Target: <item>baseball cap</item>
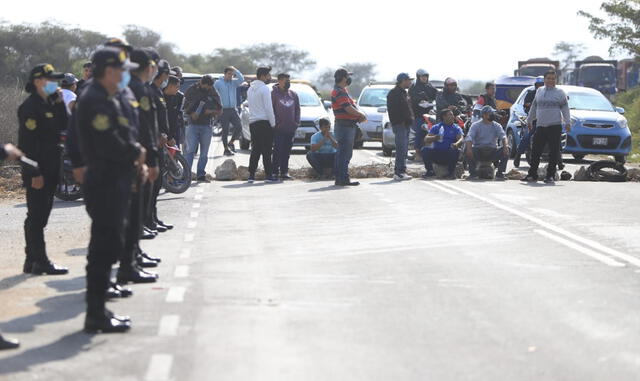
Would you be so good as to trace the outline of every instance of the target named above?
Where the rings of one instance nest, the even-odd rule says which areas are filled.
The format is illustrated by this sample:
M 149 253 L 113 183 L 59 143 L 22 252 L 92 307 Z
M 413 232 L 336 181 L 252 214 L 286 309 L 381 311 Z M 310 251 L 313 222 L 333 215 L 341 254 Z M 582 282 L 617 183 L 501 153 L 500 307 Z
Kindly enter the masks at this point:
M 340 78 L 344 78 L 352 75 L 355 74 L 346 70 L 348 69 L 343 68 L 339 68 L 341 69 L 336 70 L 334 74 L 334 77 L 335 79 Z
M 78 80 L 73 73 L 66 73 L 65 72 L 64 77 L 61 82 L 64 85 L 68 85 L 66 86 L 72 85 L 78 82 Z
M 39 64 L 34 67 L 30 72 L 29 81 L 39 78 L 43 78 L 59 80 L 63 79 L 66 75 L 63 73 L 55 72 L 54 67 L 50 64 L 45 63 L 43 64 Z
M 405 80 L 412 80 L 415 78 L 411 78 L 408 73 L 404 72 L 397 75 L 397 82 L 401 82 Z
M 133 47 L 124 40 L 119 38 L 109 38 L 103 45 L 106 47 L 113 47 L 121 49 L 124 49 L 127 53 L 131 53 L 133 49 Z
M 130 60 L 135 63 L 139 65 L 139 69 L 146 69 L 148 66 L 156 64 L 155 63 L 145 50 L 141 49 L 135 49 L 131 52 L 130 56 Z
M 167 73 L 171 75 L 175 75 L 176 73 L 175 72 L 171 70 L 171 66 L 168 61 L 164 60 L 165 59 L 160 59 L 157 64 L 158 66 L 158 75 L 162 74 Z
M 486 105 L 481 109 L 481 114 L 492 113 L 496 112 L 494 111 L 496 110 L 491 107 L 492 106 Z
M 126 69 L 124 70 L 135 69 L 140 66 L 136 63 L 130 62 L 127 58 L 126 53 L 119 49 L 114 47 L 106 47 L 95 52 L 92 58 L 92 62 L 95 68 L 103 68 L 111 66 Z

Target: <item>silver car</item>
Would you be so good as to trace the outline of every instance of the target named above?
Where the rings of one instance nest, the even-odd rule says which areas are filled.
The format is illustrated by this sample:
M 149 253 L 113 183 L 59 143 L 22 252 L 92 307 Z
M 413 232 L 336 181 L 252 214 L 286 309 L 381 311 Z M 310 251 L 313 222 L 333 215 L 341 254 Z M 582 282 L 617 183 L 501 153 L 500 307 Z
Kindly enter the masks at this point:
M 365 141 L 377 141 L 382 142 L 383 138 L 383 118 L 386 113 L 387 99 L 387 94 L 396 85 L 389 83 L 372 83 L 363 89 L 358 99 L 357 104 L 358 108 L 366 114 L 367 118 L 367 122 L 359 123 L 360 132 L 362 133 L 362 137 L 355 145 L 361 145 Z

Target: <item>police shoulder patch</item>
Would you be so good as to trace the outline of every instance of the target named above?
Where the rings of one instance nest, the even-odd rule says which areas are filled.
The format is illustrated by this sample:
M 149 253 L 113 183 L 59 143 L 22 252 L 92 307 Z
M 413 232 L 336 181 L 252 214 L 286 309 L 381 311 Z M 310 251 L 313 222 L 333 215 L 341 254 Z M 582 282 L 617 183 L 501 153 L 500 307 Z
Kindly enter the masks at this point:
M 149 111 L 150 109 L 150 102 L 148 97 L 147 96 L 143 96 L 140 100 L 140 108 L 144 111 Z
M 118 121 L 121 126 L 128 127 L 129 125 L 129 121 L 126 117 L 120 116 L 118 117 Z
M 130 103 L 132 107 L 136 108 L 140 107 L 140 103 L 138 101 L 134 100 L 130 100 Z
M 98 131 L 104 131 L 108 129 L 109 127 L 109 118 L 107 115 L 103 114 L 97 114 L 94 118 L 92 124 L 94 128 Z
M 30 118 L 28 119 L 27 119 L 25 123 L 25 127 L 29 130 L 35 130 L 37 126 L 37 123 L 35 119 Z
M 45 114 L 46 118 L 52 118 L 54 117 L 53 113 L 49 112 L 46 112 Z

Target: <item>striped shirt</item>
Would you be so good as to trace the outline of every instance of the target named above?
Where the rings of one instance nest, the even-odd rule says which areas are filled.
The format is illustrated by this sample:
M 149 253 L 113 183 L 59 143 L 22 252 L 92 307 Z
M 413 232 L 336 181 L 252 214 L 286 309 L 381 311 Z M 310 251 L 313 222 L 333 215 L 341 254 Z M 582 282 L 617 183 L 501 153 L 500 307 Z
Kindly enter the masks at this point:
M 354 102 L 349 95 L 346 89 L 341 87 L 335 86 L 331 94 L 332 108 L 334 115 L 336 120 L 351 120 L 356 121 L 360 118 L 358 116 L 349 114 L 345 109 L 349 106 L 356 107 Z

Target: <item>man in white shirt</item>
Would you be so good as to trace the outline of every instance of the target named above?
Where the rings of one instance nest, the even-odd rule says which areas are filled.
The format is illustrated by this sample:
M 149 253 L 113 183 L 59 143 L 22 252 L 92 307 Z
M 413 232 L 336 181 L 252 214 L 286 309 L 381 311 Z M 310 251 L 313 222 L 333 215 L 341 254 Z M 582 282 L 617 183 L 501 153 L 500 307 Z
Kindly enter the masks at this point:
M 71 73 L 66 73 L 61 81 L 61 85 L 63 100 L 65 104 L 68 115 L 71 115 L 73 109 L 75 105 L 77 98 L 76 90 L 78 81 L 76 77 Z
M 249 117 L 252 149 L 250 157 L 248 182 L 252 184 L 255 180 L 255 174 L 261 155 L 265 172 L 266 182 L 277 182 L 278 180 L 273 176 L 272 169 L 272 151 L 274 135 L 274 128 L 276 124 L 271 95 L 271 87 L 267 85 L 271 80 L 270 67 L 259 67 L 257 70 L 257 79 L 252 82 L 247 94 L 247 99 L 249 107 Z

